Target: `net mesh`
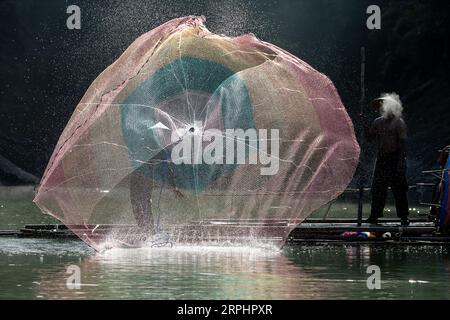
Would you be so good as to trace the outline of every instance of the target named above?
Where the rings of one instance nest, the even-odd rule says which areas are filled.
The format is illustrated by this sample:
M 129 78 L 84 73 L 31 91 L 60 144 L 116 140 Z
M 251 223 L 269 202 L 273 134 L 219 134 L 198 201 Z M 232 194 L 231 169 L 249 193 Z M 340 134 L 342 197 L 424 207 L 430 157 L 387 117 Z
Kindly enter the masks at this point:
M 35 201 L 42 210 L 63 222 L 83 240 L 98 250 L 104 244 L 138 246 L 149 242 L 153 245 L 190 241 L 248 241 L 252 239 L 271 239 L 281 246 L 293 228 L 316 209 L 340 195 L 352 178 L 359 159 L 359 149 L 351 122 L 332 82 L 303 61 L 279 48 L 249 35 L 234 38 L 212 34 L 204 26 L 202 17 L 185 17 L 172 20 L 141 36 L 109 67 L 94 81 L 77 107 L 60 138 L 43 177 Z

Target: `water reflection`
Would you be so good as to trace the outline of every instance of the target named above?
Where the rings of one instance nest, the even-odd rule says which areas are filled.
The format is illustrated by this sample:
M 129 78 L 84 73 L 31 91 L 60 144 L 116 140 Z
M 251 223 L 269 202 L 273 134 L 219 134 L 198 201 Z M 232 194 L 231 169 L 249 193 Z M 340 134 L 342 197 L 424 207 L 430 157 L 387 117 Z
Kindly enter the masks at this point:
M 190 247 L 131 249 L 116 249 L 96 254 L 79 241 L 62 242 L 38 240 L 0 239 L 0 298 L 65 299 L 240 299 L 357 299 L 364 298 L 375 299 L 406 298 L 421 299 L 450 297 L 449 279 L 450 269 L 450 260 L 447 247 L 395 247 L 373 246 L 317 246 L 289 247 L 282 251 L 236 247 Z M 366 270 L 369 265 L 379 265 L 382 271 L 382 290 L 368 291 L 366 284 L 367 277 Z M 68 265 L 80 266 L 82 287 L 78 290 L 69 290 L 65 282 L 69 276 L 66 272 Z
M 331 297 L 333 284 L 327 284 L 327 290 L 321 290 L 311 278 L 311 274 L 306 273 L 286 256 L 282 252 L 238 247 L 227 248 L 203 247 L 177 247 L 172 249 L 166 248 L 140 249 L 115 249 L 87 258 L 80 264 L 83 285 L 79 291 L 70 291 L 64 286 L 67 275 L 63 272 L 51 275 L 44 273 L 40 275 L 40 295 L 46 298 L 57 298 L 61 292 L 66 292 L 66 298 L 77 298 L 81 295 L 85 298 L 111 298 L 119 296 L 123 298 L 176 299 L 196 299 L 200 298 L 223 299 L 285 299 Z

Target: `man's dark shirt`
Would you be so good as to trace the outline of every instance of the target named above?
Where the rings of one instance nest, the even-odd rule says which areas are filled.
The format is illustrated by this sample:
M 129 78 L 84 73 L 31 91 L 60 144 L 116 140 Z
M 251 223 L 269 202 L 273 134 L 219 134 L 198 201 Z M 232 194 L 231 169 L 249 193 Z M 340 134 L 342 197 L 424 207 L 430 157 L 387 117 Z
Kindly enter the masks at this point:
M 378 157 L 388 156 L 395 154 L 399 155 L 400 157 L 404 157 L 406 153 L 407 127 L 403 119 L 398 117 L 391 117 L 387 118 L 383 117 L 378 117 L 373 123 L 367 135 L 368 142 L 375 142 L 378 148 Z

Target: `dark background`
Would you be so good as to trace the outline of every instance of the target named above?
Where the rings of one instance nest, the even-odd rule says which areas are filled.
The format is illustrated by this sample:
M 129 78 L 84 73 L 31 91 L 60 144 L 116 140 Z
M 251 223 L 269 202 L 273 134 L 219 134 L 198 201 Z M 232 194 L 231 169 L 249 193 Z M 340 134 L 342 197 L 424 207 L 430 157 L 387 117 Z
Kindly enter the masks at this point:
M 426 180 L 420 171 L 434 167 L 438 150 L 450 142 L 450 64 L 449 49 L 450 27 L 450 2 L 445 0 L 398 1 L 360 0 L 279 0 L 275 1 L 199 0 L 148 0 L 0 0 L 0 184 L 10 185 L 37 182 L 43 172 L 59 137 L 74 109 L 90 84 L 100 72 L 117 59 L 135 38 L 172 18 L 188 15 L 204 15 L 207 19 L 207 27 L 213 32 L 235 36 L 251 32 L 261 39 L 275 44 L 295 54 L 332 79 L 359 133 L 361 124 L 359 116 L 361 47 L 366 47 L 367 57 L 366 94 L 368 100 L 376 97 L 382 92 L 397 92 L 402 96 L 410 135 L 408 162 L 410 182 Z M 382 29 L 370 31 L 366 27 L 366 8 L 373 4 L 380 5 L 382 12 Z M 81 7 L 82 30 L 68 30 L 66 26 L 66 8 L 73 3 Z M 373 162 L 373 150 L 363 144 L 362 165 L 356 176 L 369 177 Z

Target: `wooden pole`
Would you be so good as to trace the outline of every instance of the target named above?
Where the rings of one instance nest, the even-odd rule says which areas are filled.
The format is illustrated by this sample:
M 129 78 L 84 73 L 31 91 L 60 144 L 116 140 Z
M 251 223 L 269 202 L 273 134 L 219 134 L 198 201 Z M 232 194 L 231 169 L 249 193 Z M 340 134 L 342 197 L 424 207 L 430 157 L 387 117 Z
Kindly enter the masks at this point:
M 360 115 L 364 114 L 365 102 L 366 98 L 365 93 L 365 68 L 366 58 L 365 47 L 361 47 L 361 88 L 360 111 Z M 358 212 L 357 221 L 357 225 L 360 226 L 362 225 L 363 213 L 363 201 L 364 195 L 363 176 L 361 172 L 360 172 L 358 185 L 359 189 Z M 363 123 L 361 126 L 361 132 L 360 139 L 363 139 L 364 130 Z

